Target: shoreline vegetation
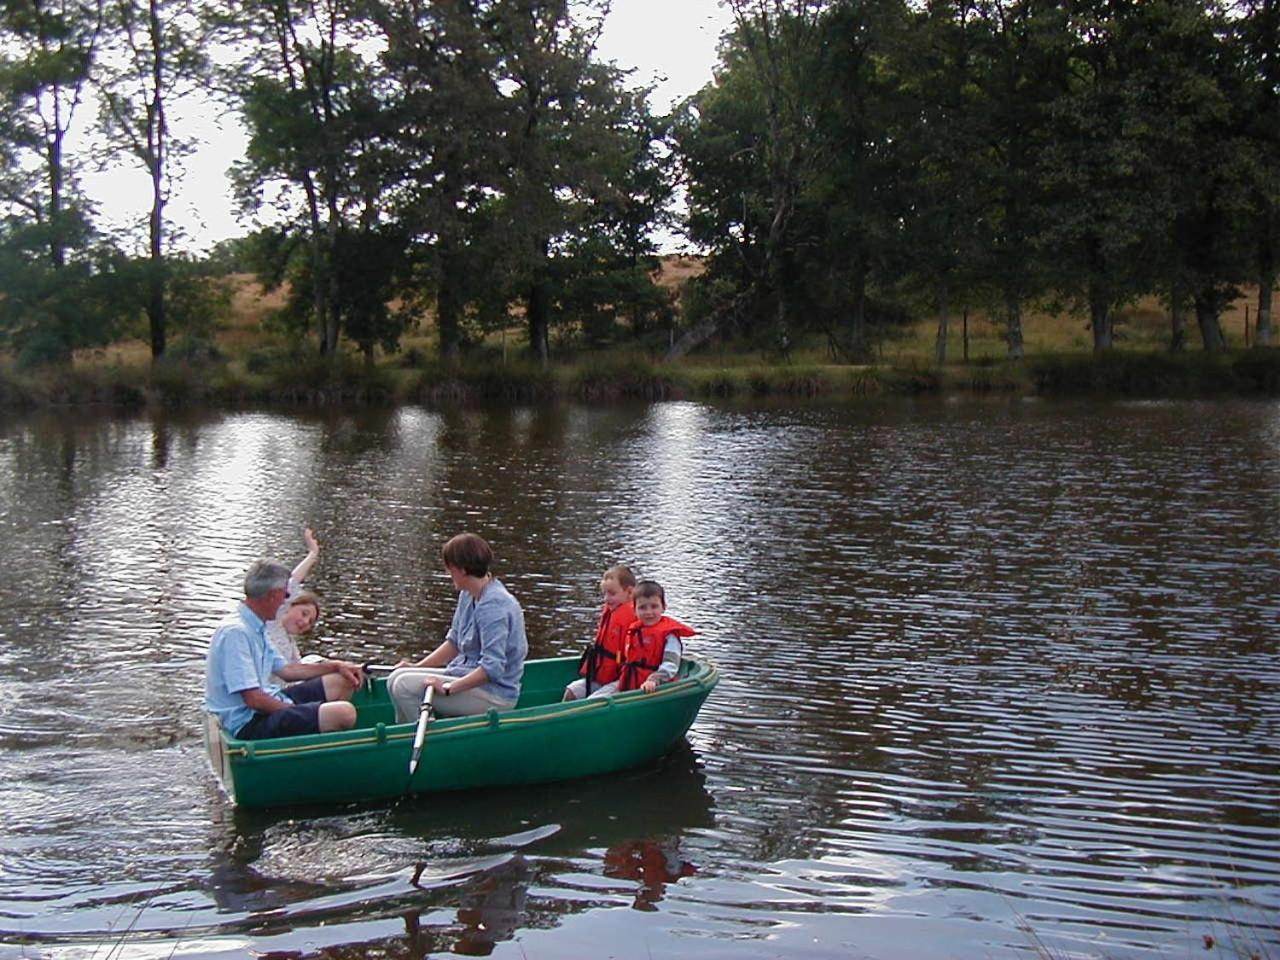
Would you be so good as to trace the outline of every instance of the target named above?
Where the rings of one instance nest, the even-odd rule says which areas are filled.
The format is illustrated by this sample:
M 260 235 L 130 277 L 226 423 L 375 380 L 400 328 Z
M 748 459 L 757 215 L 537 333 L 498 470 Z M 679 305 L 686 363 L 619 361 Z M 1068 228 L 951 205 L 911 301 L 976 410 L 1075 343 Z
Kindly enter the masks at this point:
M 1046 311 L 1027 314 L 1025 357 L 1007 359 L 1001 318 L 975 314 L 952 321 L 947 364 L 936 363 L 936 320 L 909 320 L 878 329 L 873 360 L 860 364 L 836 362 L 818 334 L 786 351 L 730 340 L 674 361 L 662 359 L 674 333 L 655 330 L 627 345 L 591 350 L 564 343 L 547 366 L 532 357 L 520 318 L 471 347 L 456 364 L 438 360 L 435 326 L 429 321 L 404 339 L 402 349 L 368 358 L 348 349 L 322 357 L 315 338 L 288 335 L 270 322 L 287 294 L 265 291 L 249 275 L 232 276 L 231 312 L 209 337 L 179 345 L 154 363 L 143 336 L 76 353 L 73 365 L 24 369 L 11 358 L 0 358 L 0 408 L 23 409 L 100 406 L 124 409 L 273 405 L 316 406 L 474 403 L 600 402 L 725 398 L 829 399 L 952 394 L 1143 397 L 1280 396 L 1280 348 L 1250 345 L 1249 318 L 1256 291 L 1248 290 L 1221 315 L 1226 350 L 1169 352 L 1167 310 L 1154 300 L 1140 301 L 1118 315 L 1118 346 L 1103 354 L 1094 353 L 1087 319 Z M 700 272 L 692 257 L 665 257 L 658 280 L 677 301 L 685 283 Z

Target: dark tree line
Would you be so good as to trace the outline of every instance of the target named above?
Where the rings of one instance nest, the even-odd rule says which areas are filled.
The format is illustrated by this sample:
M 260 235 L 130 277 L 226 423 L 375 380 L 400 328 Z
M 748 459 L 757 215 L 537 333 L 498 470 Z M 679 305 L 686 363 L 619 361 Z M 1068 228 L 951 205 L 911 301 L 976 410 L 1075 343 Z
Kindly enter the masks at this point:
M 30 361 L 67 362 L 75 348 L 105 342 L 145 322 L 154 358 L 166 354 L 173 330 L 189 335 L 208 325 L 218 288 L 167 225 L 166 204 L 188 139 L 173 108 L 194 96 L 217 97 L 244 119 L 250 144 L 234 175 L 240 204 L 275 224 L 233 244 L 235 257 L 290 293 L 280 320 L 335 355 L 344 337 L 371 359 L 431 312 L 446 362 L 516 314 L 524 319 L 532 352 L 545 363 L 556 333 L 594 347 L 667 324 L 671 304 L 653 280 L 655 228 L 670 226 L 672 190 L 681 182 L 689 203 L 683 229 L 708 256 L 672 353 L 687 352 L 712 335 L 743 335 L 783 350 L 801 334 L 825 336 L 835 357 L 865 358 L 878 327 L 907 315 L 937 316 L 939 362 L 957 311 L 976 308 L 1001 318 L 1010 356 L 1022 355 L 1022 311 L 1050 299 L 1088 315 L 1097 351 L 1113 347 L 1117 309 L 1143 295 L 1159 294 L 1169 306 L 1171 349 L 1183 349 L 1191 321 L 1208 351 L 1224 347 L 1218 316 L 1244 283 L 1258 284 L 1257 343 L 1269 344 L 1280 216 L 1280 0 L 1078 0 L 729 0 L 734 15 L 715 81 L 664 118 L 595 49 L 605 10 L 600 0 L 11 0 L 0 11 L 0 343 Z M 79 176 L 103 158 L 135 162 L 152 184 L 144 255 L 125 255 L 117 240 L 98 234 Z M 70 149 L 70 132 L 96 110 L 96 155 Z
M 1203 0 L 1079 0 L 1067 3 L 1045 0 L 732 0 L 737 20 L 716 82 L 687 102 L 674 127 L 689 179 L 691 237 L 712 252 L 701 321 L 689 330 L 676 352 L 730 326 L 786 343 L 799 323 L 827 333 L 834 352 L 854 359 L 867 354 L 869 322 L 906 310 L 937 313 L 939 361 L 944 359 L 948 324 L 958 307 L 974 307 L 1002 317 L 1010 357 L 1023 354 L 1022 312 L 1030 302 L 1064 302 L 1089 316 L 1096 351 L 1113 347 L 1116 309 L 1142 295 L 1159 294 L 1169 306 L 1171 349 L 1183 349 L 1189 309 L 1207 351 L 1224 348 L 1219 316 L 1243 283 L 1258 284 L 1257 343 L 1269 344 L 1280 188 L 1279 35 L 1276 0 L 1220 4 Z

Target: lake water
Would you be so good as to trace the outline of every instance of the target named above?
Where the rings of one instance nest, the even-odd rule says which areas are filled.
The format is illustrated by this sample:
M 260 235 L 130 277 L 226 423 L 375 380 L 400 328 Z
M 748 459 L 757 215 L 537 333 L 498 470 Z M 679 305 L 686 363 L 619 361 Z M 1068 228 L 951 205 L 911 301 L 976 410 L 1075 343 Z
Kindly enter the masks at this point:
M 0 957 L 418 957 L 457 954 L 544 960 L 559 958 L 1243 957 L 1280 956 L 1280 404 L 1273 402 L 1054 403 L 1004 399 L 758 407 L 694 403 L 472 411 L 252 412 L 170 415 L 0 414 Z M 592 627 L 601 570 L 619 560 L 666 584 L 671 612 L 701 631 L 688 650 L 716 661 L 724 676 L 682 746 L 653 767 L 592 781 L 360 806 L 250 813 L 230 807 L 208 771 L 200 740 L 203 656 L 212 627 L 233 604 L 246 565 L 261 554 L 299 560 L 303 525 L 315 526 L 325 550 L 311 581 L 326 609 L 307 650 L 373 661 L 418 654 L 437 644 L 454 602 L 438 560 L 440 543 L 462 528 L 480 532 L 495 546 L 498 573 L 525 606 L 533 657 L 575 652 Z

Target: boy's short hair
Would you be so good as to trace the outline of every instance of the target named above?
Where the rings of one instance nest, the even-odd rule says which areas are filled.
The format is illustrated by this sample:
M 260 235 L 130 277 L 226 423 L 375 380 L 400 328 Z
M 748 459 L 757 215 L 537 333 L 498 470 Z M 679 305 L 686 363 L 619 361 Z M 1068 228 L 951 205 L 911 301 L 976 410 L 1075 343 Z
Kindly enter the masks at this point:
M 607 569 L 603 575 L 602 580 L 611 580 L 615 582 L 624 589 L 636 587 L 637 579 L 627 565 L 623 564 L 618 564 Z
M 441 552 L 442 560 L 446 565 L 461 569 L 469 575 L 476 577 L 484 577 L 488 572 L 493 559 L 493 553 L 488 543 L 481 537 L 473 533 L 463 532 L 449 539 L 444 545 Z
M 633 595 L 635 599 L 651 597 L 657 597 L 665 606 L 665 593 L 663 588 L 657 581 L 651 580 L 642 580 L 637 583 Z

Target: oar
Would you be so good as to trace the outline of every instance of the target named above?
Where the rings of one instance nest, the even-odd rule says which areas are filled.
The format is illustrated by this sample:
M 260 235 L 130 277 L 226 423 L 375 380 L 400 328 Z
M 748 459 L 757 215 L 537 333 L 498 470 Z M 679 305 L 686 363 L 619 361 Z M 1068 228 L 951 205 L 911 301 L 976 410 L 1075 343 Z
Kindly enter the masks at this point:
M 429 676 L 420 708 L 419 716 L 415 733 L 412 752 L 409 764 L 409 776 L 412 777 L 416 770 L 424 744 L 426 729 L 432 717 L 433 711 L 433 699 L 435 688 L 430 682 Z
M 365 678 L 365 689 L 372 693 L 374 675 L 379 674 L 388 675 L 398 667 L 390 665 L 383 665 L 372 663 L 367 663 L 362 666 Z

